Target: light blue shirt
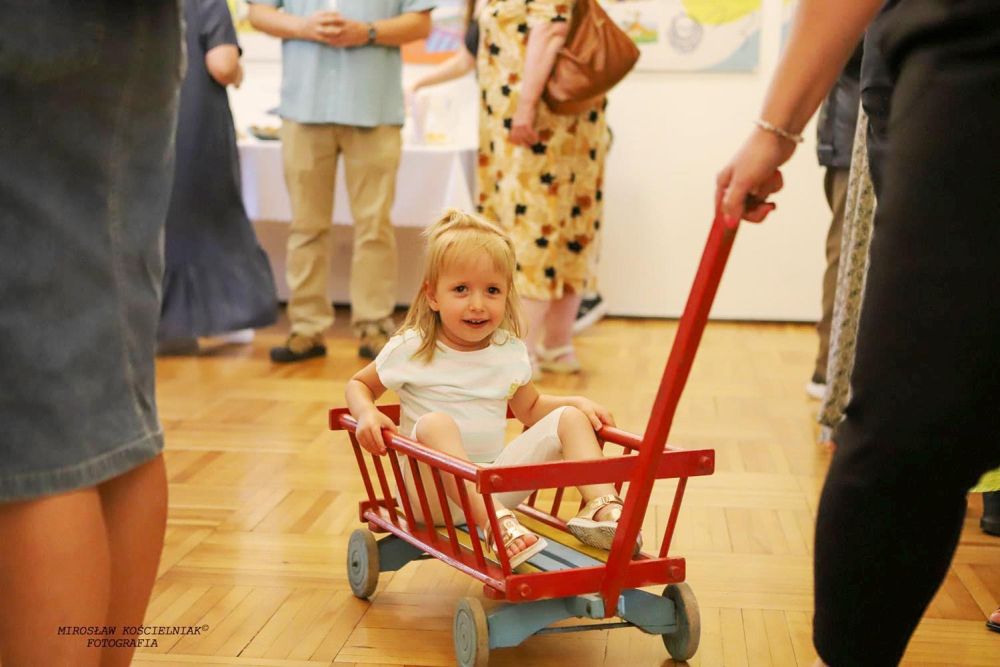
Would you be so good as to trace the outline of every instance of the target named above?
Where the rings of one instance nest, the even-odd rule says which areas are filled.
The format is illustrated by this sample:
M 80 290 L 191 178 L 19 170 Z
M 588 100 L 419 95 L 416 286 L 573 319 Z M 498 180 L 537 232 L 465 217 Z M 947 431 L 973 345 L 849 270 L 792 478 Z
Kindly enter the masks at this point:
M 282 83 L 279 113 L 284 118 L 301 123 L 331 123 L 367 127 L 382 125 L 402 125 L 404 120 L 400 48 L 376 45 L 347 48 L 335 48 L 310 41 L 285 39 L 282 46 Z M 337 10 L 347 18 L 367 23 L 397 16 L 404 13 L 426 11 L 433 8 L 436 0 L 338 0 Z M 328 0 L 252 0 L 260 3 L 282 8 L 287 13 L 305 17 L 329 8 Z

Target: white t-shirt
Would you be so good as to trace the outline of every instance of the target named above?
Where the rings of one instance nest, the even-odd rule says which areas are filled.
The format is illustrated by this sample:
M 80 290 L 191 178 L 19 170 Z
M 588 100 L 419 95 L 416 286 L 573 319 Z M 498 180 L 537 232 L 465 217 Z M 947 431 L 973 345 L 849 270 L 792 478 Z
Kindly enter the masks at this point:
M 531 367 L 525 343 L 513 336 L 499 330 L 488 347 L 474 351 L 457 351 L 438 342 L 433 360 L 429 363 L 412 358 L 422 342 L 420 334 L 412 329 L 391 338 L 375 360 L 378 376 L 384 386 L 397 392 L 401 405 L 400 433 L 411 436 L 416 419 L 430 412 L 442 412 L 452 417 L 458 425 L 467 454 L 472 462 L 480 464 L 492 463 L 503 449 L 506 424 L 507 402 L 517 390 L 531 380 Z

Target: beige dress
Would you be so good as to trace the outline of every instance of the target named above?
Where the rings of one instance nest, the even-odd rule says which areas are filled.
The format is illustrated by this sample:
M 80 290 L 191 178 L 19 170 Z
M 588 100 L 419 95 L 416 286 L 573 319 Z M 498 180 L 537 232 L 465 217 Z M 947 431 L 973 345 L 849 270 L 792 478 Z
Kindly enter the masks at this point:
M 513 237 L 518 260 L 516 284 L 520 296 L 544 301 L 561 298 L 567 288 L 580 294 L 595 287 L 592 254 L 596 252 L 601 223 L 603 166 L 609 143 L 603 100 L 596 101 L 591 108 L 577 115 L 555 115 L 543 103 L 539 103 L 535 128 L 541 140 L 532 146 L 518 146 L 509 141 L 510 127 L 519 99 L 528 33 L 532 27 L 550 22 L 570 21 L 573 0 L 489 0 L 479 15 L 481 38 L 477 59 L 481 98 L 477 209 L 488 218 L 498 221 Z

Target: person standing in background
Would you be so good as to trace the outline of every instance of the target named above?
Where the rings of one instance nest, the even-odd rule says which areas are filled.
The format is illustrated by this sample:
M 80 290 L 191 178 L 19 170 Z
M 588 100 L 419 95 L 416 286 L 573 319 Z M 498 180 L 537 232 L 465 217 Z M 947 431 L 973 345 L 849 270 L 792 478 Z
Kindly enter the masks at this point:
M 813 639 L 822 665 L 897 665 L 917 624 L 946 574 L 961 533 L 967 493 L 983 473 L 1000 465 L 998 397 L 1000 393 L 1000 309 L 990 308 L 999 279 L 1000 219 L 989 203 L 1000 188 L 1000 171 L 994 168 L 1000 137 L 1000 17 L 992 0 L 899 0 L 882 18 L 881 48 L 893 78 L 883 164 L 872 168 L 878 200 L 848 407 L 834 435 L 836 446 L 817 511 Z M 883 5 L 879 0 L 830 3 L 823 0 L 801 0 L 791 36 L 766 97 L 757 126 L 717 177 L 717 201 L 728 224 L 740 217 L 760 222 L 774 207 L 765 198 L 782 187 L 779 167 L 791 157 L 800 133 L 847 60 L 862 32 Z
M 130 665 L 134 650 L 121 628 L 142 624 L 162 551 L 167 511 L 167 483 L 162 455 L 163 433 L 156 411 L 154 358 L 163 266 L 161 242 L 173 171 L 173 143 L 182 60 L 180 19 L 176 0 L 123 1 L 111 3 L 6 3 L 0 27 L 0 379 L 0 660 L 4 667 Z M 58 632 L 61 626 L 115 626 L 108 648 L 88 647 L 88 637 Z
M 350 285 L 353 330 L 360 337 L 359 356 L 371 359 L 377 355 L 395 328 L 392 318 L 396 297 L 398 259 L 390 217 L 402 145 L 401 129 L 404 119 L 400 45 L 429 36 L 434 0 L 339 0 L 333 12 L 325 0 L 253 0 L 248 12 L 251 25 L 282 40 L 281 136 L 285 175 L 293 216 L 287 249 L 286 276 L 290 291 L 288 311 L 292 331 L 285 344 L 270 351 L 274 362 L 294 362 L 325 355 L 324 333 L 332 325 L 334 314 L 327 292 L 333 198 L 338 159 L 343 153 L 348 194 L 355 226 Z
M 591 256 L 598 245 L 603 207 L 602 183 L 605 158 L 609 144 L 604 97 L 594 99 L 580 112 L 568 115 L 554 114 L 540 98 L 558 52 L 567 39 L 574 3 L 554 0 L 489 0 L 480 15 L 481 42 L 477 64 L 481 98 L 477 210 L 489 219 L 499 222 L 514 240 L 518 259 L 516 279 L 528 330 L 525 339 L 536 372 L 574 373 L 582 369 L 571 342 L 572 330 L 584 293 L 593 289 L 597 277 Z
M 226 0 L 184 0 L 184 18 L 186 26 L 187 71 L 181 88 L 176 146 L 175 179 L 165 228 L 165 269 L 160 323 L 158 331 L 161 352 L 168 348 L 197 352 L 199 337 L 224 334 L 253 334 L 252 328 L 270 325 L 277 319 L 277 298 L 268 259 L 256 238 L 243 206 L 235 132 L 226 86 L 241 84 L 243 73 L 238 42 Z
M 825 245 L 826 266 L 823 274 L 822 293 L 822 314 L 817 326 L 819 344 L 812 377 L 805 387 L 810 398 L 822 399 L 827 387 L 827 369 L 831 326 L 841 249 L 842 233 L 854 135 L 857 122 L 860 99 L 859 80 L 863 48 L 860 42 L 821 108 L 817 128 L 817 155 L 819 164 L 825 168 L 824 191 L 832 214 Z

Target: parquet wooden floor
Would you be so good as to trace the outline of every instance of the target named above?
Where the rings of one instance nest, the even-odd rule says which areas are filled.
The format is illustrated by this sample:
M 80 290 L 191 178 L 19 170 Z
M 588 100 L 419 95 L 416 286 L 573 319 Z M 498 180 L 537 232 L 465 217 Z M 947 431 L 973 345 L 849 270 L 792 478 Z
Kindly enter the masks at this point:
M 167 436 L 170 514 L 162 565 L 147 616 L 147 624 L 204 626 L 201 636 L 161 637 L 156 648 L 139 651 L 136 666 L 307 666 L 452 665 L 451 620 L 455 602 L 464 595 L 482 595 L 480 585 L 433 560 L 381 575 L 378 591 L 370 603 L 353 598 L 345 578 L 345 544 L 357 521 L 357 503 L 363 492 L 345 434 L 326 431 L 326 409 L 343 404 L 343 383 L 362 363 L 343 324 L 329 337 L 327 358 L 290 366 L 271 365 L 266 350 L 285 336 L 281 326 L 259 333 L 252 346 L 225 348 L 197 357 L 159 359 L 159 405 Z M 812 534 L 818 494 L 829 455 L 815 444 L 814 404 L 803 395 L 816 343 L 812 328 L 802 325 L 712 323 L 706 334 L 670 440 L 676 445 L 716 448 L 717 473 L 690 481 L 672 551 L 687 558 L 688 578 L 700 602 L 703 627 L 701 649 L 691 664 L 709 667 L 810 665 L 815 656 L 810 643 Z M 911 643 L 905 665 L 1000 665 L 1000 636 L 985 630 L 984 615 L 1000 604 L 1000 541 L 978 532 L 978 499 L 973 499 L 953 568 Z M 607 319 L 578 339 L 578 351 L 588 371 L 576 377 L 547 377 L 539 386 L 553 393 L 583 393 L 609 406 L 624 429 L 642 432 L 675 326 L 673 322 Z M 528 640 L 520 647 L 493 651 L 491 665 L 609 667 L 671 664 L 659 638 L 629 629 L 543 636 Z M 673 485 L 659 483 L 643 531 L 648 536 L 661 534 Z

